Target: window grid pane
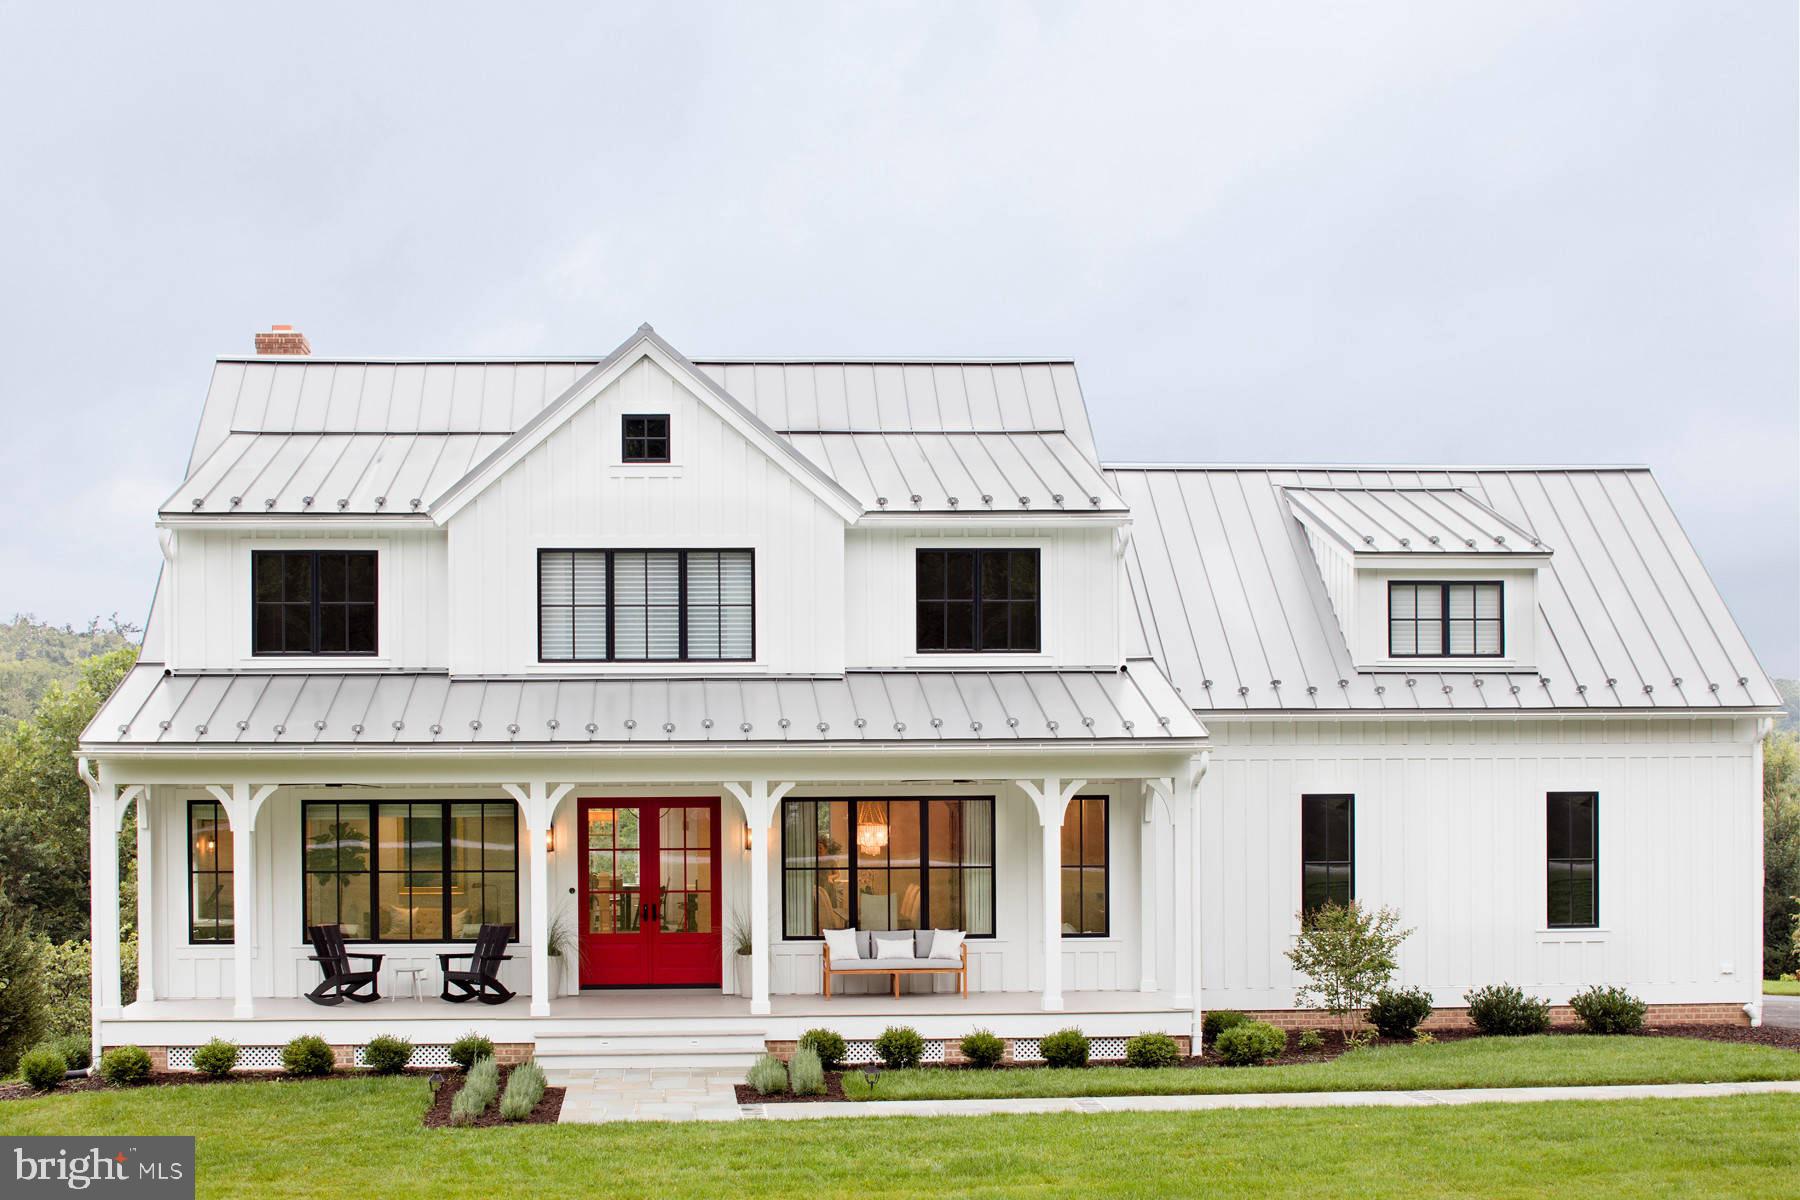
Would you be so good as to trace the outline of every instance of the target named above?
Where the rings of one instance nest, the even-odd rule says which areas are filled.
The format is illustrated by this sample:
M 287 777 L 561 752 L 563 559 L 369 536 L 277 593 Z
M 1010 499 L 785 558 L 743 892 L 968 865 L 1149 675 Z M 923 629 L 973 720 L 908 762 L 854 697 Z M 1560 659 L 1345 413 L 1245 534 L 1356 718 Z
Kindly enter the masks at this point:
M 346 938 L 355 941 L 469 941 L 484 923 L 508 925 L 517 936 L 517 827 L 515 806 L 505 801 L 344 803 L 307 801 L 303 809 L 303 924 L 340 923 Z
M 228 944 L 234 941 L 234 902 L 231 833 L 221 805 L 214 801 L 193 801 L 188 805 L 190 868 L 190 943 Z
M 375 655 L 378 649 L 378 589 L 377 554 L 372 551 L 256 551 L 252 552 L 252 650 L 255 655 Z
M 1066 811 L 1062 828 L 1062 922 L 1064 936 L 1106 936 L 1109 932 L 1108 895 L 1108 860 L 1109 856 L 1108 799 L 1102 796 L 1075 797 Z
M 1310 913 L 1326 903 L 1349 904 L 1354 898 L 1354 797 L 1347 795 L 1302 795 L 1301 832 L 1301 903 L 1303 912 Z
M 662 551 L 540 550 L 539 555 L 539 661 L 750 661 L 754 659 L 754 552 L 749 550 L 666 550 Z
M 1442 582 L 1416 583 L 1389 582 L 1389 656 L 1394 657 L 1500 657 L 1504 652 L 1502 585 L 1497 582 L 1450 583 Z
M 962 928 L 971 938 L 994 936 L 993 800 L 989 797 L 943 799 L 785 800 L 782 809 L 783 936 L 789 940 L 816 939 L 822 930 L 840 928 L 883 929 Z
M 922 652 L 1036 652 L 1041 648 L 1039 554 L 1037 550 L 992 550 L 917 550 L 915 557 L 915 620 L 916 648 Z
M 1546 921 L 1549 928 L 1594 928 L 1598 926 L 1598 876 L 1597 797 L 1596 793 L 1549 793 L 1547 797 L 1547 876 Z

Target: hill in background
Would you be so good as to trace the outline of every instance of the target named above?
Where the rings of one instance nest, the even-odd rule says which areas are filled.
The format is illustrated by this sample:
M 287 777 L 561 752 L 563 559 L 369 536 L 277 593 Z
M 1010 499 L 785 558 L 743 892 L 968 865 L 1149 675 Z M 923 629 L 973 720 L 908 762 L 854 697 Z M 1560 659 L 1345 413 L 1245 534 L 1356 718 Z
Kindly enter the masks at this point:
M 0 731 L 31 716 L 39 700 L 53 681 L 71 687 L 79 677 L 79 663 L 90 657 L 139 643 L 141 630 L 117 620 L 116 615 L 108 621 L 92 620 L 85 629 L 42 623 L 26 613 L 0 625 Z

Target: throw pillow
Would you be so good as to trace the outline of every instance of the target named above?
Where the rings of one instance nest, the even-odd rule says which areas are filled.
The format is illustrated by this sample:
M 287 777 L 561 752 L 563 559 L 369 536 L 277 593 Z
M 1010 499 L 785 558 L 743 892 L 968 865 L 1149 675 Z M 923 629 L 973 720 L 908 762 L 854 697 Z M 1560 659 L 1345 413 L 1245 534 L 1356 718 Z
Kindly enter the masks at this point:
M 965 936 L 965 930 L 934 930 L 930 948 L 930 958 L 934 960 L 946 960 L 960 963 L 960 952 Z
M 822 932 L 834 963 L 842 963 L 860 960 L 855 928 L 827 930 Z

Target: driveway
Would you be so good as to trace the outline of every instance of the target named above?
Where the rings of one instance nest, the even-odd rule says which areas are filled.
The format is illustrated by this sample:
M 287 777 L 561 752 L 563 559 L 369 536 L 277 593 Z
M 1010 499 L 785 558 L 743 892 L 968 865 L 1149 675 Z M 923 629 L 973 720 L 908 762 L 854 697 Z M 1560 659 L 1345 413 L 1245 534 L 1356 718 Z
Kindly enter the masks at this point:
M 1800 1029 L 1800 997 L 1764 995 L 1763 1000 L 1763 1015 L 1765 1024 L 1776 1027 Z

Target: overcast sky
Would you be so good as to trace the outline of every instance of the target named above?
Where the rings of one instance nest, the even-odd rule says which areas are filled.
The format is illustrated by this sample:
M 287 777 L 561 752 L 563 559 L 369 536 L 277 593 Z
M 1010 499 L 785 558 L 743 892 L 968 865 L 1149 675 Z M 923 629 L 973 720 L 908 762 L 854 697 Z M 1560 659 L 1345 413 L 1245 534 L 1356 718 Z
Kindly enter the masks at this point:
M 1651 464 L 1768 670 L 1800 676 L 1800 382 L 1795 5 L 1780 2 L 1103 5 L 652 5 L 604 14 L 538 5 L 29 5 L 0 2 L 0 610 L 74 622 L 113 611 L 141 624 L 158 565 L 153 510 L 180 480 L 214 354 L 249 351 L 254 329 L 291 321 L 321 354 L 600 354 L 646 319 L 689 355 L 1051 355 L 1077 358 L 1104 456 L 1120 460 Z

